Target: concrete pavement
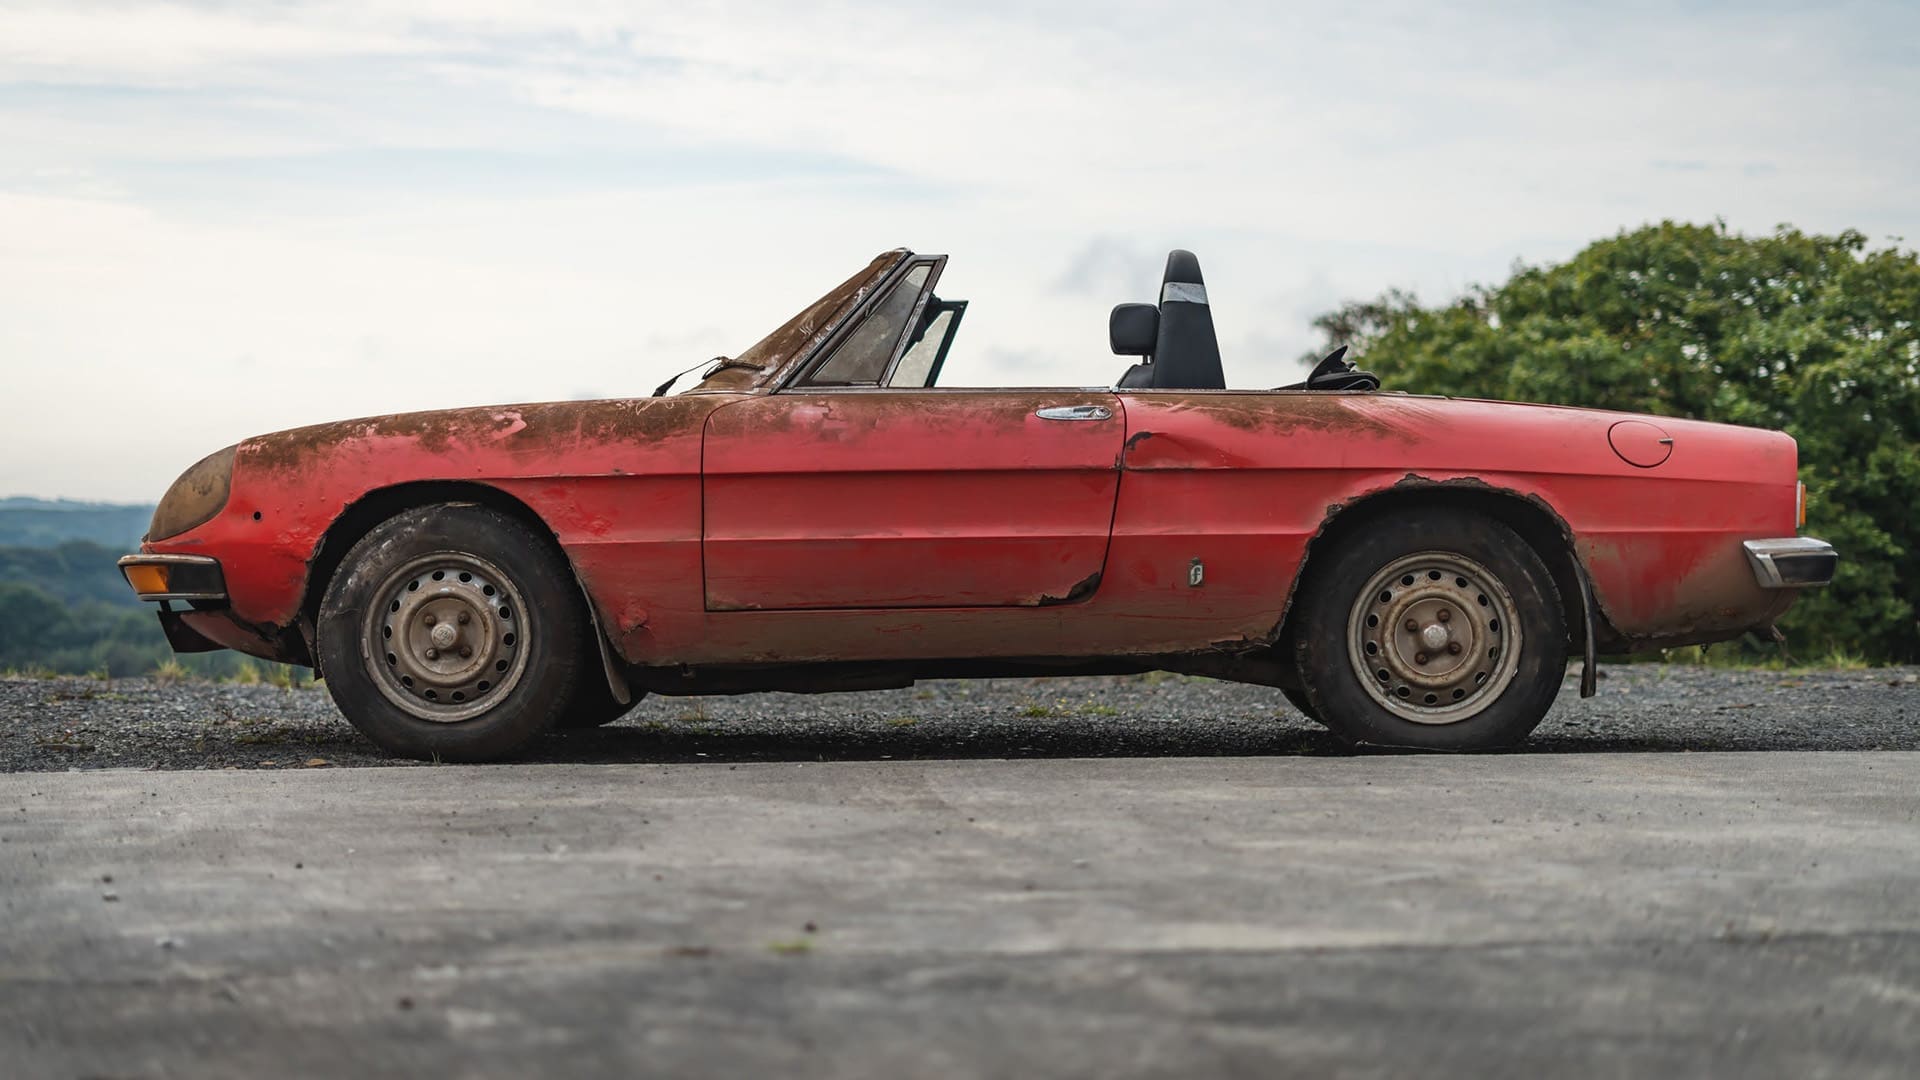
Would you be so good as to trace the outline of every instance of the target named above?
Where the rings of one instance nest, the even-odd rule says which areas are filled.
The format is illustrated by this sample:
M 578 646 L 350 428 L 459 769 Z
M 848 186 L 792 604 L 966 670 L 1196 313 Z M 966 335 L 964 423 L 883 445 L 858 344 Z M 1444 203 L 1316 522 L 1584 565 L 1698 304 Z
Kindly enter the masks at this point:
M 0 776 L 0 1057 L 32 1075 L 763 1073 L 848 1076 L 1171 1073 L 1282 1074 L 1912 1074 L 1920 1058 L 1920 754 L 1901 752 L 591 765 L 204 773 L 104 772 Z

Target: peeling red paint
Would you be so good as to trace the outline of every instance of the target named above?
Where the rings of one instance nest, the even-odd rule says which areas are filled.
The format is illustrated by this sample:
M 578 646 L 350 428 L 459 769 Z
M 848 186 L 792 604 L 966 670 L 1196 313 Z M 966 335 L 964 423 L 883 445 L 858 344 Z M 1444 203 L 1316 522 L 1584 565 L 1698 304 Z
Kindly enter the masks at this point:
M 1339 513 L 1411 484 L 1442 492 L 1462 484 L 1542 506 L 1570 538 L 1612 642 L 1624 646 L 1722 638 L 1771 623 L 1792 594 L 1758 589 L 1738 544 L 1745 538 L 1794 535 L 1795 447 L 1785 435 L 1662 418 L 1674 452 L 1656 468 L 1637 468 L 1615 456 L 1606 435 L 1620 414 L 1389 394 L 1068 390 L 768 391 L 763 386 L 822 337 L 901 256 L 892 252 L 763 344 L 764 368 L 728 368 L 691 393 L 669 398 L 517 405 L 352 420 L 259 437 L 239 445 L 228 507 L 206 524 L 146 549 L 210 553 L 222 561 L 232 598 L 229 613 L 193 612 L 189 624 L 220 644 L 288 659 L 300 650 L 297 623 L 321 546 L 342 512 L 374 494 L 421 481 L 476 483 L 522 504 L 552 529 L 621 657 L 660 670 L 720 665 L 950 661 L 961 659 L 1238 657 L 1273 640 L 1310 544 Z M 1109 411 L 1101 421 L 1046 420 L 1043 408 L 1093 405 Z M 1204 588 L 1189 584 L 1194 561 L 1204 566 Z

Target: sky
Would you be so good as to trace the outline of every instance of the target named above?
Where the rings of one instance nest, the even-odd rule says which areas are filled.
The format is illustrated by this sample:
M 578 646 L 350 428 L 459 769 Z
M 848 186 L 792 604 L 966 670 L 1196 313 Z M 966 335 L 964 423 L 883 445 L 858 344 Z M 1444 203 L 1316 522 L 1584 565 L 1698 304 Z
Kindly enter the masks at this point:
M 457 405 L 644 395 L 674 371 L 745 347 L 886 247 L 951 255 L 940 294 L 972 301 L 941 381 L 956 385 L 1109 385 L 1127 365 L 1107 351 L 1105 316 L 1114 303 L 1154 300 L 1167 249 L 1191 248 L 1204 267 L 1230 385 L 1262 388 L 1299 378 L 1319 312 L 1396 287 L 1438 302 L 1526 263 L 1562 261 L 1594 239 L 1658 220 L 1724 221 L 1738 231 L 1862 229 L 1876 244 L 1920 245 L 1920 3 L 1400 3 L 858 2 L 618 3 L 595 0 L 346 0 L 331 2 L 0 1 L 0 494 L 150 502 L 196 458 L 252 434 L 331 419 Z

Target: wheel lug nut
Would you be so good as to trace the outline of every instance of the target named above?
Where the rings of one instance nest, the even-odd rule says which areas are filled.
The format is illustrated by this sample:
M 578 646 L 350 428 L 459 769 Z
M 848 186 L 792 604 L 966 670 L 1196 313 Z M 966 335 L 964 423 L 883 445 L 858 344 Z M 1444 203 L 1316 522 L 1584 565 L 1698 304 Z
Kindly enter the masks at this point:
M 429 626 L 434 626 L 437 620 L 435 615 L 428 613 L 423 618 L 424 625 Z
M 1419 626 L 1418 621 L 1412 618 L 1408 618 L 1404 624 L 1405 630 L 1409 632 L 1418 632 Z
M 463 611 L 458 614 L 457 619 L 458 623 L 464 625 L 470 622 L 471 617 L 468 612 Z
M 439 653 L 438 649 L 429 647 L 424 653 L 425 658 L 430 661 L 439 659 Z
M 462 659 L 470 658 L 472 654 L 472 648 L 466 645 L 462 645 L 459 650 L 459 654 Z
M 1462 646 L 1457 642 L 1450 642 L 1447 647 L 1449 654 L 1454 655 L 1459 655 L 1462 651 Z
M 1437 617 L 1440 622 L 1445 622 L 1450 621 L 1451 613 L 1449 609 L 1442 609 L 1438 612 Z
M 1416 664 L 1426 664 L 1429 658 L 1427 653 L 1423 652 L 1416 654 L 1414 658 Z

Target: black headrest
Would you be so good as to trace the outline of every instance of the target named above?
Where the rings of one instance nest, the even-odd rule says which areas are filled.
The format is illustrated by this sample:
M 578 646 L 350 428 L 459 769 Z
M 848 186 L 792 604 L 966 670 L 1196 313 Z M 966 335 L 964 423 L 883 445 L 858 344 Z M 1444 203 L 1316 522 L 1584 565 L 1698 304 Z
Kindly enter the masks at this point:
M 1197 258 L 1190 252 L 1176 249 L 1168 257 L 1160 300 L 1160 318 L 1153 362 L 1154 387 L 1173 389 L 1225 389 L 1225 382 L 1216 335 Z
M 1130 356 L 1149 356 L 1153 354 L 1157 338 L 1160 317 L 1158 308 L 1153 304 L 1127 303 L 1114 306 L 1109 321 L 1109 334 L 1112 351 L 1117 355 Z

